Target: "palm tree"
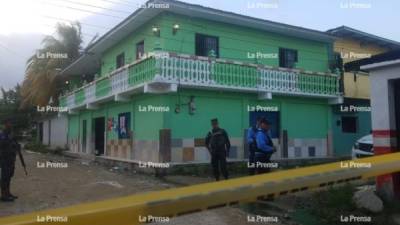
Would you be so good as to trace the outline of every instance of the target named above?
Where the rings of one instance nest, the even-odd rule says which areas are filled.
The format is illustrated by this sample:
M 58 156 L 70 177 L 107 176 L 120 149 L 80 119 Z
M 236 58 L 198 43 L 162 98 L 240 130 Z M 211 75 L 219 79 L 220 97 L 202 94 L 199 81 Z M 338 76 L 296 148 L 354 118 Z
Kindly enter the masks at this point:
M 79 56 L 81 48 L 82 40 L 81 25 L 77 22 L 68 24 L 60 23 L 56 24 L 56 37 L 52 36 L 46 36 L 42 42 L 42 48 L 38 50 L 36 54 L 30 57 L 27 62 L 26 73 L 21 90 L 23 100 L 20 107 L 25 108 L 31 106 L 45 106 L 52 100 L 53 104 L 57 104 L 59 95 L 65 87 L 65 82 L 58 74 L 61 69 L 63 69 Z M 58 56 L 67 56 L 66 58 L 62 57 L 52 57 L 47 53 L 56 54 L 61 54 Z

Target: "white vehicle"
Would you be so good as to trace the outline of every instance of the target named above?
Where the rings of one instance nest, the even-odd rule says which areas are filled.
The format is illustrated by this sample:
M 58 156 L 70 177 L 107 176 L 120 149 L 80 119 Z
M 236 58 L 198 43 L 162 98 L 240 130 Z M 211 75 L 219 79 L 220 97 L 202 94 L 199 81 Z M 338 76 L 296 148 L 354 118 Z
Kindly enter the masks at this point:
M 369 135 L 363 136 L 363 137 L 357 140 L 352 149 L 352 158 L 360 158 L 364 157 L 373 156 L 374 154 L 373 143 L 373 139 L 371 134 Z

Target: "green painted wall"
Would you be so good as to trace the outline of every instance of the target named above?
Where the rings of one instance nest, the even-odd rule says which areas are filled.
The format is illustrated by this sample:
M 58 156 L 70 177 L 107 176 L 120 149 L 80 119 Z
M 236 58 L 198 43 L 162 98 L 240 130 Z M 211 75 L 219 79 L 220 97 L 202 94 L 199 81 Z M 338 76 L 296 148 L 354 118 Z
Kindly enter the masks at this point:
M 68 138 L 71 139 L 71 138 L 74 139 L 79 137 L 79 115 L 69 115 L 68 120 Z
M 165 14 L 162 16 L 161 37 L 163 39 L 162 48 L 167 51 L 180 52 L 190 54 L 195 54 L 195 33 L 201 33 L 219 37 L 220 53 L 220 57 L 231 59 L 252 62 L 256 60 L 248 58 L 248 53 L 256 52 L 267 53 L 279 53 L 279 47 L 298 49 L 298 62 L 297 67 L 316 71 L 327 71 L 328 67 L 328 48 L 329 44 L 276 34 L 258 30 L 210 21 L 199 19 L 189 18 L 178 15 L 170 14 Z M 261 59 L 257 62 L 275 66 L 279 65 L 279 58 L 273 58 L 271 59 Z M 171 29 L 174 23 L 180 24 L 180 30 L 173 36 Z
M 159 136 L 159 130 L 163 127 L 164 117 L 163 113 L 153 112 L 143 112 L 143 108 L 150 106 L 159 106 L 164 105 L 165 97 L 154 95 L 139 95 L 141 96 L 136 96 L 129 102 L 124 103 L 118 102 L 112 102 L 101 105 L 97 110 L 82 110 L 76 115 L 69 115 L 68 130 L 68 134 L 69 138 L 77 138 L 79 137 L 82 142 L 83 120 L 87 120 L 87 137 L 89 137 L 88 142 L 93 135 L 94 129 L 93 119 L 101 117 L 105 117 L 107 123 L 108 118 L 113 118 L 116 123 L 118 120 L 118 116 L 120 113 L 131 112 L 131 121 L 130 128 L 134 133 L 136 139 L 145 140 L 158 140 Z M 118 139 L 118 133 L 113 130 L 109 131 L 107 129 L 107 140 L 114 140 Z
M 159 140 L 159 131 L 163 125 L 163 113 L 151 111 L 143 111 L 144 108 L 148 108 L 148 106 L 160 106 L 164 105 L 163 102 L 164 97 L 160 95 L 144 95 L 146 96 L 141 96 L 134 98 L 133 102 L 134 110 L 134 130 L 136 139 L 145 140 Z
M 98 110 L 82 110 L 79 115 L 70 115 L 68 132 L 70 138 L 75 138 L 82 135 L 82 120 L 88 120 L 88 137 L 93 137 L 93 119 L 98 117 L 113 118 L 116 122 L 120 113 L 131 112 L 131 128 L 135 136 L 136 140 L 159 140 L 159 129 L 167 128 L 172 130 L 172 138 L 203 138 L 210 129 L 210 119 L 216 117 L 219 119 L 221 127 L 227 130 L 228 134 L 233 138 L 242 138 L 244 129 L 249 128 L 249 115 L 248 106 L 274 106 L 278 107 L 280 115 L 280 130 L 284 129 L 288 131 L 289 138 L 326 138 L 331 125 L 331 108 L 327 101 L 322 99 L 312 99 L 296 97 L 278 97 L 274 96 L 272 100 L 258 100 L 257 94 L 247 94 L 241 93 L 183 89 L 179 93 L 174 93 L 162 95 L 142 94 L 136 95 L 128 102 L 112 102 L 100 105 Z M 197 109 L 193 115 L 189 114 L 188 103 L 191 96 L 195 96 L 194 101 Z M 114 140 L 118 139 L 117 131 L 107 131 L 107 140 Z M 163 107 L 170 110 L 166 112 L 157 112 L 153 110 L 149 110 L 149 106 L 156 107 Z M 175 113 L 175 107 L 178 103 L 182 104 L 180 113 Z
M 166 113 L 165 116 L 166 117 L 164 127 L 172 129 L 172 138 L 183 138 L 204 137 L 210 129 L 210 118 L 218 118 L 221 126 L 229 132 L 229 135 L 239 137 L 242 135 L 244 125 L 242 118 L 247 116 L 244 113 L 243 97 L 239 94 L 234 93 L 230 94 L 213 92 L 195 91 L 183 91 L 180 95 L 180 97 L 176 94 L 169 95 L 169 107 L 171 108 L 170 112 Z M 183 104 L 188 103 L 191 95 L 195 96 L 194 100 L 196 105 L 196 111 L 194 115 L 190 115 L 188 105 L 181 105 L 181 110 L 179 114 L 175 113 L 174 109 L 181 99 L 180 103 Z
M 340 113 L 336 110 L 333 110 L 332 117 L 332 122 L 333 140 L 334 154 L 337 156 L 350 156 L 352 148 L 356 141 L 360 138 L 371 133 L 372 128 L 371 121 L 371 113 L 369 112 Z M 337 121 L 341 121 L 341 116 L 352 116 L 357 117 L 357 133 L 348 133 L 342 132 L 342 128 L 341 124 L 337 125 Z M 361 106 L 369 106 L 369 104 L 366 104 L 365 101 L 360 101 L 358 105 Z
M 145 52 L 152 52 L 155 46 L 155 42 L 160 38 L 154 36 L 152 32 L 152 28 L 154 24 L 159 24 L 161 19 L 162 18 L 158 17 L 143 25 L 137 30 L 132 32 L 125 38 L 117 44 L 103 53 L 102 58 L 101 69 L 100 73 L 102 77 L 103 76 L 111 72 L 116 69 L 116 57 L 120 54 L 124 52 L 125 54 L 125 64 L 133 63 L 136 59 L 136 44 L 142 41 L 144 41 Z
M 307 99 L 288 97 L 275 97 L 271 100 L 258 100 L 257 94 L 246 94 L 206 91 L 185 90 L 180 93 L 180 97 L 176 94 L 170 94 L 168 100 L 171 111 L 165 114 L 164 127 L 172 129 L 172 134 L 173 138 L 184 138 L 203 137 L 210 129 L 210 119 L 216 117 L 219 119 L 221 127 L 227 130 L 232 137 L 242 137 L 244 129 L 249 128 L 249 116 L 248 105 L 253 106 L 274 106 L 278 107 L 280 114 L 280 128 L 288 131 L 289 138 L 326 138 L 331 125 L 331 109 L 326 100 L 316 99 Z M 181 106 L 181 111 L 178 115 L 174 112 L 175 106 L 180 98 L 182 103 L 187 103 L 192 95 L 195 96 L 196 113 L 190 116 L 187 105 Z
M 317 102 L 310 103 L 304 102 L 295 102 L 285 102 L 283 106 L 282 117 L 282 125 L 288 132 L 288 138 L 326 138 L 330 123 L 329 117 L 330 111 L 330 107 L 326 104 L 321 104 Z
M 125 51 L 125 62 L 129 63 L 135 60 L 136 50 L 136 44 L 144 39 L 145 45 L 145 52 L 153 51 L 156 42 L 159 42 L 162 50 L 181 53 L 191 54 L 195 55 L 195 34 L 199 33 L 211 35 L 219 37 L 220 57 L 224 58 L 250 62 L 255 62 L 275 66 L 279 66 L 279 58 L 267 58 L 255 60 L 248 57 L 248 54 L 259 52 L 264 54 L 279 53 L 279 47 L 290 48 L 298 50 L 298 61 L 297 68 L 309 70 L 326 72 L 328 69 L 328 61 L 332 46 L 331 44 L 282 35 L 263 31 L 205 20 L 185 17 L 179 15 L 167 13 L 163 13 L 130 34 L 122 41 L 108 50 L 103 54 L 102 61 L 101 74 L 103 75 L 115 70 L 116 62 L 116 56 Z M 153 26 L 160 27 L 160 37 L 153 36 L 152 29 Z M 181 26 L 175 36 L 172 31 L 172 26 L 177 23 Z
M 249 115 L 246 105 L 257 104 L 267 106 L 275 105 L 280 107 L 281 129 L 288 130 L 289 137 L 306 138 L 325 138 L 332 124 L 332 113 L 326 100 L 295 97 L 276 97 L 267 101 L 259 101 L 256 94 L 192 90 L 184 90 L 178 94 L 177 93 L 165 95 L 136 95 L 129 103 L 106 103 L 96 110 L 80 114 L 91 122 L 87 129 L 92 132 L 92 119 L 98 117 L 113 117 L 117 119 L 119 113 L 131 111 L 131 127 L 137 139 L 158 140 L 159 128 L 172 128 L 174 138 L 203 137 L 210 128 L 210 118 L 218 117 L 222 126 L 234 137 L 241 137 L 244 129 L 248 127 Z M 160 47 L 166 51 L 190 54 L 195 54 L 195 32 L 219 37 L 220 57 L 230 59 L 252 62 L 257 60 L 249 58 L 247 54 L 259 52 L 266 54 L 274 53 L 278 54 L 280 47 L 290 48 L 298 50 L 298 61 L 297 68 L 309 70 L 326 72 L 332 46 L 331 44 L 276 34 L 249 28 L 236 26 L 200 19 L 184 17 L 167 13 L 158 16 L 131 33 L 116 45 L 104 52 L 102 57 L 101 76 L 107 74 L 116 69 L 116 57 L 124 51 L 126 64 L 133 62 L 136 56 L 136 44 L 144 39 L 145 52 L 153 51 L 156 42 L 160 42 Z M 180 103 L 188 103 L 190 95 L 194 95 L 197 109 L 194 115 L 188 115 L 188 106 L 181 106 L 181 113 L 177 114 L 173 111 L 180 98 Z M 83 120 L 78 116 L 70 116 L 70 126 L 68 130 L 70 137 L 77 136 L 81 127 L 77 122 Z M 168 106 L 171 110 L 165 113 L 155 112 L 143 112 L 139 109 L 148 105 L 161 106 Z M 270 58 L 268 59 L 258 59 L 257 62 L 278 67 L 279 58 Z M 153 25 L 161 28 L 160 37 L 155 37 L 152 32 Z M 172 34 L 172 26 L 176 23 L 180 24 L 180 28 L 176 34 Z M 106 138 L 111 139 L 117 138 L 117 133 L 109 132 Z
M 112 118 L 117 122 L 118 120 L 118 116 L 120 113 L 131 112 L 132 110 L 132 105 L 128 103 L 120 103 L 118 104 L 115 103 L 111 104 L 102 106 L 107 108 L 107 120 L 108 118 Z M 118 139 L 118 133 L 114 131 L 110 131 L 108 132 L 107 133 L 107 139 L 112 140 Z M 131 115 L 131 121 L 130 128 L 132 131 L 132 112 Z

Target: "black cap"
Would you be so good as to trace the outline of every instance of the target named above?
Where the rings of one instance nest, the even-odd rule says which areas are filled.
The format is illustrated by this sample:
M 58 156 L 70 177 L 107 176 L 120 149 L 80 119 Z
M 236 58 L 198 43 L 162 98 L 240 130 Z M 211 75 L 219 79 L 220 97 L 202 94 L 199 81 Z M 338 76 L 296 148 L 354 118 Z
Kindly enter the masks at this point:
M 266 125 L 271 125 L 270 121 L 265 118 L 262 118 L 260 122 L 261 123 L 268 124 Z
M 260 122 L 264 119 L 266 118 L 262 116 L 257 116 L 256 121 L 259 122 Z
M 212 120 L 211 118 L 211 123 L 218 123 L 218 119 L 217 118 L 213 118 Z

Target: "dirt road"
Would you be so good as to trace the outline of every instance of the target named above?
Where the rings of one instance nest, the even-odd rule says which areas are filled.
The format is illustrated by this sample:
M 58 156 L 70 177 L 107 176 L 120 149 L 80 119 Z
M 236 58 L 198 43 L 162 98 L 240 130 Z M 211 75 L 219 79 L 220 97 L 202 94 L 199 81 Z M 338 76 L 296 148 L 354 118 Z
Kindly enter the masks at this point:
M 175 187 L 174 183 L 168 182 L 168 180 L 161 180 L 151 175 L 124 173 L 114 171 L 110 168 L 106 168 L 88 161 L 70 158 L 63 156 L 48 154 L 41 154 L 29 151 L 24 153 L 29 175 L 25 176 L 19 161 L 17 161 L 16 172 L 15 176 L 12 182 L 12 191 L 14 195 L 18 195 L 19 199 L 12 203 L 4 203 L 0 202 L 0 216 L 5 216 L 71 205 L 86 202 L 100 200 L 143 192 L 166 189 Z M 238 208 L 220 208 L 222 209 L 213 210 L 171 219 L 167 224 L 215 225 L 236 224 L 259 224 L 256 222 L 248 222 L 248 216 L 252 216 Z M 48 163 L 52 163 L 62 168 L 40 168 Z M 207 179 L 203 179 L 201 182 L 207 181 Z M 187 177 L 189 180 L 194 178 Z M 281 224 L 274 222 L 272 224 Z M 186 179 L 181 177 L 178 179 Z

